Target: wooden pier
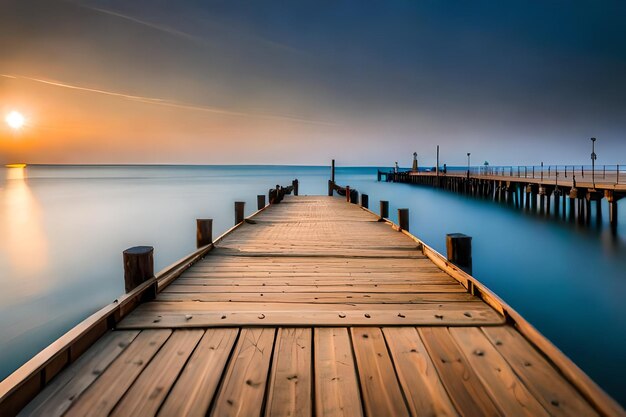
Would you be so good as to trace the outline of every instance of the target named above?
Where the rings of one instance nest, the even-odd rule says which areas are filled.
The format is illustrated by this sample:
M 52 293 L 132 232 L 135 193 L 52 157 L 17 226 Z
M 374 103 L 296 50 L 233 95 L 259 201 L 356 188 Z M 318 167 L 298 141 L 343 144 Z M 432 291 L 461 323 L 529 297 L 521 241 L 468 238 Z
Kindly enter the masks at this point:
M 285 196 L 280 204 L 271 204 L 241 222 L 223 236 L 130 290 L 128 294 L 86 320 L 0 384 L 0 415 L 51 416 L 436 416 L 625 416 L 624 410 L 513 310 L 480 283 L 406 231 L 359 205 L 347 203 L 345 198 L 321 196 Z M 207 241 L 207 226 L 204 222 L 199 237 Z
M 530 171 L 525 167 L 492 167 L 488 171 L 475 166 L 466 171 L 429 171 L 378 172 L 378 181 L 395 182 L 430 186 L 476 197 L 490 199 L 545 216 L 566 220 L 580 224 L 590 224 L 592 216 L 592 204 L 594 205 L 596 222 L 601 223 L 603 218 L 601 200 L 606 199 L 608 203 L 608 219 L 612 231 L 616 233 L 618 218 L 618 201 L 626 196 L 626 175 L 619 176 L 619 166 L 616 174 L 602 175 L 602 170 L 594 177 L 583 169 L 576 170 L 571 166 L 568 176 L 567 168 L 561 167 L 561 171 L 542 166 Z

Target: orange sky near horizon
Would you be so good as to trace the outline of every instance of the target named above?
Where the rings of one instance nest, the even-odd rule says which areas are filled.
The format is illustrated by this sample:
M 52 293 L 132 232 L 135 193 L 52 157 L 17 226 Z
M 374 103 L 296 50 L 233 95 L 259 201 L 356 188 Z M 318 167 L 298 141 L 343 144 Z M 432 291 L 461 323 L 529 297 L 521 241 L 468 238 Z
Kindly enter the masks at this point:
M 494 165 L 589 163 L 590 137 L 597 137 L 598 163 L 626 163 L 625 78 L 626 36 L 620 6 L 590 9 L 580 2 L 568 9 L 521 2 L 500 6 L 486 0 L 470 5 L 443 6 L 435 2 L 381 2 L 357 6 L 347 1 L 329 7 L 306 1 L 289 4 L 197 1 L 167 2 L 108 0 L 4 0 L 0 5 L 0 116 L 18 110 L 28 121 L 18 132 L 0 124 L 0 163 L 149 164 L 286 164 L 323 165 L 333 158 L 343 165 L 411 166 L 412 154 L 417 151 L 421 165 L 434 165 L 436 145 L 441 145 L 441 163 L 464 166 L 469 151 L 475 164 L 487 161 Z

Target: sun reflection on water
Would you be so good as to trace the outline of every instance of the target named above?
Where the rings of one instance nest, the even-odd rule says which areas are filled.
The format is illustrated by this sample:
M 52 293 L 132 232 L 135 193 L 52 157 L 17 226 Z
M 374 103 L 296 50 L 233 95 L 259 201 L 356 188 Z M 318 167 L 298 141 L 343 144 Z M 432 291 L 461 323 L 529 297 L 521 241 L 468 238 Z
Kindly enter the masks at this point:
M 0 188 L 0 227 L 1 236 L 0 243 L 1 250 L 7 257 L 6 263 L 10 269 L 3 274 L 7 280 L 12 276 L 30 276 L 43 272 L 48 262 L 48 249 L 47 240 L 42 227 L 42 211 L 39 203 L 29 187 L 27 180 L 27 169 L 23 166 L 15 166 L 6 168 L 6 181 L 3 188 Z M 35 291 L 24 282 L 11 284 L 6 282 L 2 284 L 12 287 L 12 298 L 21 299 L 14 292 L 28 292 Z

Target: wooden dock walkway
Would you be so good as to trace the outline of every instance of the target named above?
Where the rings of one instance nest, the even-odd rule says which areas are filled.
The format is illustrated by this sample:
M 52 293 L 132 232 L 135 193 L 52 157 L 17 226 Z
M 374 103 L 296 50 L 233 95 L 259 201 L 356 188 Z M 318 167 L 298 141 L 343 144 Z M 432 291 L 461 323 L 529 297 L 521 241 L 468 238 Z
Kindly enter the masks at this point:
M 140 304 L 53 379 L 41 370 L 43 390 L 20 411 L 22 416 L 355 416 L 624 416 L 624 411 L 554 347 L 484 287 L 407 233 L 401 233 L 368 211 L 338 198 L 316 196 L 312 197 L 286 197 L 282 203 L 267 207 L 235 228 L 174 280 L 160 282 L 157 298 Z M 6 407 L 0 414 L 9 416 L 20 410 Z M 4 384 L 5 399 L 11 393 Z

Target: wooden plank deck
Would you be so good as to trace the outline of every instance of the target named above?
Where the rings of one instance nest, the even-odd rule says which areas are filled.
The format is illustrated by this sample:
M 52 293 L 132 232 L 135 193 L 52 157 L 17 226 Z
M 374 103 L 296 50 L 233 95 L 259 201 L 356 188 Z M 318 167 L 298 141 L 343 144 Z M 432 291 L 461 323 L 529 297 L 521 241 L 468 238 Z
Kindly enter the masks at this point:
M 260 213 L 221 240 L 215 248 L 166 287 L 152 301 L 141 304 L 77 360 L 59 374 L 19 414 L 26 416 L 331 416 L 596 416 L 601 414 L 553 364 L 484 300 L 468 293 L 465 287 L 433 263 L 410 237 L 395 230 L 358 207 L 333 197 L 290 197 Z

